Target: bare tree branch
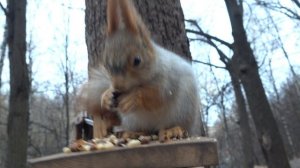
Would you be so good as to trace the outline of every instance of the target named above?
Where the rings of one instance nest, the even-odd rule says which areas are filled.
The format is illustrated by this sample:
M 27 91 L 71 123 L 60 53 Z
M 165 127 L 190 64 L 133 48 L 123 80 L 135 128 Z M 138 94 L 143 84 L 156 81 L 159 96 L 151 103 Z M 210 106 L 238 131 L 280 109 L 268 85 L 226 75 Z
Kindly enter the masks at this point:
M 30 121 L 30 124 L 35 125 L 48 131 L 54 134 L 57 134 L 56 130 L 53 128 L 49 128 L 49 126 L 43 124 L 38 122 L 32 121 Z
M 300 7 L 300 1 L 298 0 L 292 0 L 292 2 L 294 2 L 299 9 Z
M 220 57 L 220 60 L 227 66 L 231 59 L 227 57 L 225 53 L 211 40 L 215 40 L 228 47 L 231 49 L 233 49 L 231 44 L 228 43 L 216 37 L 215 37 L 203 32 L 201 28 L 195 20 L 186 20 L 196 27 L 200 31 L 196 31 L 188 29 L 185 31 L 190 32 L 192 32 L 199 35 L 204 37 L 207 40 L 202 39 L 198 39 L 210 45 L 215 48 L 218 53 Z M 191 39 L 194 40 L 198 40 L 196 39 Z
M 210 40 L 212 39 L 207 39 L 207 43 L 211 45 L 211 46 L 215 48 L 219 55 L 220 57 L 220 59 L 227 67 L 228 63 L 232 60 L 225 55 L 227 54 L 223 54 L 225 53 L 212 41 Z
M 29 142 L 28 143 L 28 147 L 33 147 L 31 148 L 35 150 L 35 152 L 39 155 L 37 156 L 42 156 L 42 153 L 40 147 L 37 147 L 39 146 L 34 144 L 36 143 L 34 143 L 32 138 L 29 136 L 28 140 Z
M 287 51 L 284 46 L 283 42 L 280 36 L 279 29 L 275 23 L 275 22 L 268 10 L 265 11 L 267 12 L 269 19 L 270 17 L 270 20 L 274 27 L 275 31 L 277 35 L 277 40 L 279 44 L 280 49 L 282 50 L 283 54 L 285 57 L 288 63 L 290 69 L 292 73 L 292 74 L 295 78 L 296 80 L 296 76 L 297 76 L 295 71 L 290 60 L 289 55 Z M 299 4 L 299 1 L 298 2 Z
M 229 43 L 219 38 L 203 32 L 198 23 L 194 20 L 185 20 L 188 22 L 192 25 L 196 27 L 199 30 L 197 31 L 189 29 L 186 29 L 187 34 L 188 33 L 191 33 L 199 35 L 204 36 L 207 38 L 217 41 L 231 49 L 233 49 L 233 48 L 232 44 Z
M 296 12 L 286 7 L 279 3 L 271 3 L 260 0 L 257 0 L 256 3 L 258 5 L 269 9 L 283 14 L 292 19 L 300 20 L 300 15 Z M 292 0 L 300 9 L 300 6 L 298 6 L 298 4 L 300 5 L 300 4 L 298 0 Z
M 283 9 L 283 11 L 281 11 L 277 10 L 280 12 L 291 18 L 293 18 L 299 20 L 300 20 L 300 15 L 288 8 L 283 6 L 276 7 L 279 9 Z
M 8 16 L 8 14 L 7 10 L 0 1 L 0 7 L 6 16 Z
M 197 60 L 192 60 L 192 62 L 199 63 L 210 66 L 211 67 L 222 69 L 225 69 L 225 67 L 218 66 L 213 64 L 201 61 Z
M 227 67 L 228 63 L 232 60 L 228 57 L 227 56 L 212 40 L 208 38 L 209 39 L 198 39 L 198 40 L 206 43 L 214 48 L 215 48 L 218 53 L 220 57 L 220 59 Z M 194 39 L 192 40 L 197 40 L 195 39 Z

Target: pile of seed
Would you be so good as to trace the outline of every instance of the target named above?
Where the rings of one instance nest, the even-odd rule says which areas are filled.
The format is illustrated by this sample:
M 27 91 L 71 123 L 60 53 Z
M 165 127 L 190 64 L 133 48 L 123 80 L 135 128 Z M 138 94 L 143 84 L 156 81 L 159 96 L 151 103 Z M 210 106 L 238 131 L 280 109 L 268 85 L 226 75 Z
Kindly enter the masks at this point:
M 70 147 L 64 147 L 63 150 L 64 153 L 78 152 L 83 151 L 87 151 L 104 150 L 111 149 L 117 147 L 132 147 L 139 146 L 143 144 L 155 143 L 159 143 L 157 135 L 145 136 L 140 136 L 136 139 L 131 139 L 127 138 L 127 139 L 122 138 L 118 138 L 114 135 L 110 135 L 109 137 L 101 139 L 93 139 L 90 141 L 86 141 L 81 139 L 75 141 L 68 146 Z

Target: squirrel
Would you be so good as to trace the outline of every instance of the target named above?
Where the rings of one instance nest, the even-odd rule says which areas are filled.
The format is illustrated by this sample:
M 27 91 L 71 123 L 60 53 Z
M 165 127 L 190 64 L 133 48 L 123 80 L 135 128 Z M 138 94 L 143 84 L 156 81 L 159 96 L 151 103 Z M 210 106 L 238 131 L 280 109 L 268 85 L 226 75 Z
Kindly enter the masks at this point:
M 189 135 L 200 135 L 200 101 L 197 88 L 196 80 L 190 63 L 178 55 L 160 46 L 152 40 L 149 30 L 146 27 L 134 6 L 133 2 L 129 0 L 107 0 L 107 34 L 103 54 L 103 59 L 100 66 L 90 71 L 90 78 L 86 90 L 90 107 L 95 106 L 106 113 L 115 112 L 120 119 L 121 126 L 126 130 L 131 131 L 144 131 L 148 132 L 166 130 L 178 126 L 187 131 Z

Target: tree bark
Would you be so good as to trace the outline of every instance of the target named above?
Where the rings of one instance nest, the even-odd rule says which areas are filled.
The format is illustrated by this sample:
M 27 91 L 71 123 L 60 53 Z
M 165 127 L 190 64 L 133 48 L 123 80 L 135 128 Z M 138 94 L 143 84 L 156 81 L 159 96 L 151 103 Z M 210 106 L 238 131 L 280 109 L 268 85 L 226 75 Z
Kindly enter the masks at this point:
M 134 0 L 137 9 L 146 25 L 152 34 L 153 40 L 164 47 L 180 55 L 188 60 L 191 60 L 191 54 L 189 48 L 189 44 L 187 36 L 186 36 L 183 13 L 180 2 L 179 0 L 157 0 L 153 1 L 141 0 Z M 101 61 L 101 57 L 104 45 L 105 36 L 106 32 L 106 1 L 100 0 L 86 0 L 86 14 L 85 18 L 86 26 L 86 40 L 88 52 L 89 63 L 89 67 L 93 67 L 98 65 Z
M 141 0 L 135 0 L 135 3 L 139 12 L 142 16 L 143 20 L 152 34 L 153 40 L 162 46 L 174 52 L 190 61 L 191 61 L 191 54 L 189 48 L 189 42 L 186 34 L 184 21 L 184 17 L 180 2 L 179 0 L 157 0 L 153 1 Z
M 242 163 L 244 168 L 253 168 L 254 164 L 254 154 L 253 147 L 252 131 L 251 131 L 249 119 L 245 101 L 241 86 L 240 81 L 237 74 L 236 75 L 235 71 L 231 65 L 229 62 L 230 66 L 227 67 L 231 80 L 236 100 L 237 106 L 237 110 L 239 119 L 239 123 L 241 131 L 242 137 L 241 135 L 242 141 L 242 148 L 244 156 L 243 162 Z
M 280 135 L 279 130 L 274 117 L 265 93 L 262 82 L 259 75 L 257 62 L 256 61 L 252 50 L 249 43 L 248 44 L 246 33 L 243 24 L 243 17 L 241 9 L 236 0 L 225 0 L 226 6 L 228 11 L 232 29 L 234 41 L 234 53 L 233 58 L 234 62 L 238 64 L 238 69 L 239 77 L 244 88 L 250 110 L 252 114 L 256 128 L 258 139 L 266 160 L 269 168 L 286 168 L 290 167 L 282 139 Z
M 29 96 L 30 88 L 28 75 L 28 71 L 26 61 L 26 0 L 8 0 L 8 14 L 7 18 L 8 34 L 8 41 L 10 69 L 10 87 L 9 108 L 8 125 L 7 129 L 8 137 L 8 144 L 6 166 L 8 168 L 24 168 L 26 167 L 28 135 L 29 106 Z

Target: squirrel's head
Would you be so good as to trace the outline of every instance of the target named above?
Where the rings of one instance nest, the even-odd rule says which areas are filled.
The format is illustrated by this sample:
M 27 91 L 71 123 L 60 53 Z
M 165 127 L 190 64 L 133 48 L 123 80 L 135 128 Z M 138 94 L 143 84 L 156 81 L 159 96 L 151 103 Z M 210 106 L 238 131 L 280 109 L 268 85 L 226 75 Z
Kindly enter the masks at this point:
M 127 0 L 108 0 L 107 9 L 107 39 L 106 37 L 103 59 L 104 65 L 109 73 L 111 78 L 113 87 L 120 92 L 125 92 L 150 81 L 153 76 L 153 67 L 155 63 L 155 55 L 149 32 L 137 13 L 131 1 Z

